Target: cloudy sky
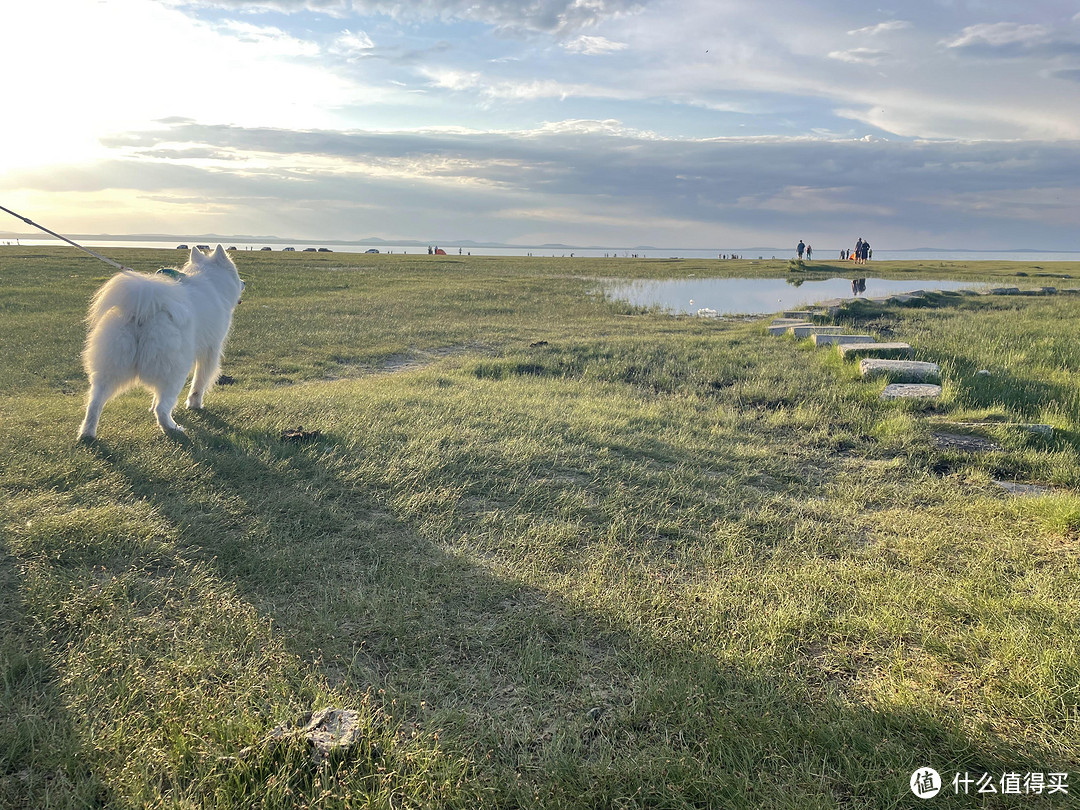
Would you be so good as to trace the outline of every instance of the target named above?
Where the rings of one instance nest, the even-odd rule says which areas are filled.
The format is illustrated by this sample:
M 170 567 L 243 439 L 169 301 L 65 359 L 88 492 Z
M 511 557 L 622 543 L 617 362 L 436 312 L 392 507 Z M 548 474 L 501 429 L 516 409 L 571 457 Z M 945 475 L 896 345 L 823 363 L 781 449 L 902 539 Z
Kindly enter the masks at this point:
M 920 247 L 1080 249 L 1080 6 L 1052 0 L 917 0 L 881 6 L 862 0 L 452 0 L 192 0 L 50 0 L 8 4 L 3 13 L 4 126 L 0 128 L 0 203 L 64 233 L 252 234 L 315 239 L 420 239 L 717 249 L 785 245 L 803 238 L 822 250 L 847 246 L 862 235 L 880 249 Z M 11 218 L 0 230 L 26 230 Z

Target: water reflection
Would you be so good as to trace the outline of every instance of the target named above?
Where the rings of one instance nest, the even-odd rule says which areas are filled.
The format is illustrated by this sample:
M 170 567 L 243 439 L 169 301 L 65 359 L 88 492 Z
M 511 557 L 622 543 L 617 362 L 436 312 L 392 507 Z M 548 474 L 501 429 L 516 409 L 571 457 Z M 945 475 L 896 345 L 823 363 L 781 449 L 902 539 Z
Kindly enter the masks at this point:
M 794 309 L 830 299 L 887 296 L 917 290 L 953 290 L 984 287 L 984 283 L 949 280 L 895 280 L 876 278 L 849 279 L 845 278 L 810 279 L 787 276 L 782 278 L 640 280 L 615 282 L 607 285 L 604 289 L 607 299 L 625 301 L 636 306 L 658 308 L 678 314 L 693 314 L 703 309 L 712 310 L 721 315 L 747 314 L 752 315 L 773 313 L 783 309 Z

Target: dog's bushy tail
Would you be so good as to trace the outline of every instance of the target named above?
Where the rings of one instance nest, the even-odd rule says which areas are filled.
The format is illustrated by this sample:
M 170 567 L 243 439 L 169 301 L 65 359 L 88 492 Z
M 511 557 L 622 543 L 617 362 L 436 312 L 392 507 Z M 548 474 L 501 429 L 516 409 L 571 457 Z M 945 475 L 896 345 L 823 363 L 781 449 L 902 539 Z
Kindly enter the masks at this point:
M 138 324 L 144 323 L 163 309 L 172 309 L 172 305 L 178 300 L 178 282 L 166 276 L 154 276 L 128 271 L 121 271 L 100 288 L 91 301 L 86 321 L 92 327 L 101 321 L 111 309 L 118 308 L 123 314 L 124 318 Z

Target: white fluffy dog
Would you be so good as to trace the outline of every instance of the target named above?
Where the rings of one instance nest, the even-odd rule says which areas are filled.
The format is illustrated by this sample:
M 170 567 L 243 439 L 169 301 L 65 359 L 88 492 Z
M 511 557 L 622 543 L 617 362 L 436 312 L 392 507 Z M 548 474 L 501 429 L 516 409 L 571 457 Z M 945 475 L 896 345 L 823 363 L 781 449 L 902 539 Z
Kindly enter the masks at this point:
M 192 365 L 196 366 L 186 406 L 190 409 L 201 409 L 203 397 L 217 379 L 223 346 L 244 286 L 231 259 L 219 244 L 210 257 L 193 247 L 189 261 L 178 273 L 149 275 L 127 271 L 116 274 L 94 295 L 87 319 L 89 331 L 82 357 L 90 384 L 85 419 L 78 434 L 81 440 L 95 437 L 102 408 L 111 397 L 137 384 L 153 392 L 151 410 L 163 432 L 184 430 L 171 417 Z

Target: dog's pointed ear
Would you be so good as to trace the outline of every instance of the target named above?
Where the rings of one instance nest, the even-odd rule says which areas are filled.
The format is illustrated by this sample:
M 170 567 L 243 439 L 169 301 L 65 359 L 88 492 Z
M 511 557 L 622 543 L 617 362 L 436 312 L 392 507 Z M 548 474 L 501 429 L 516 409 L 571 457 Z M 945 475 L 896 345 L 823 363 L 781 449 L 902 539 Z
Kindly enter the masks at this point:
M 201 264 L 205 258 L 204 254 L 196 247 L 192 247 L 190 250 L 189 262 L 195 265 Z
M 221 244 L 218 244 L 214 253 L 212 257 L 215 261 L 219 261 L 227 258 L 227 255 Z

